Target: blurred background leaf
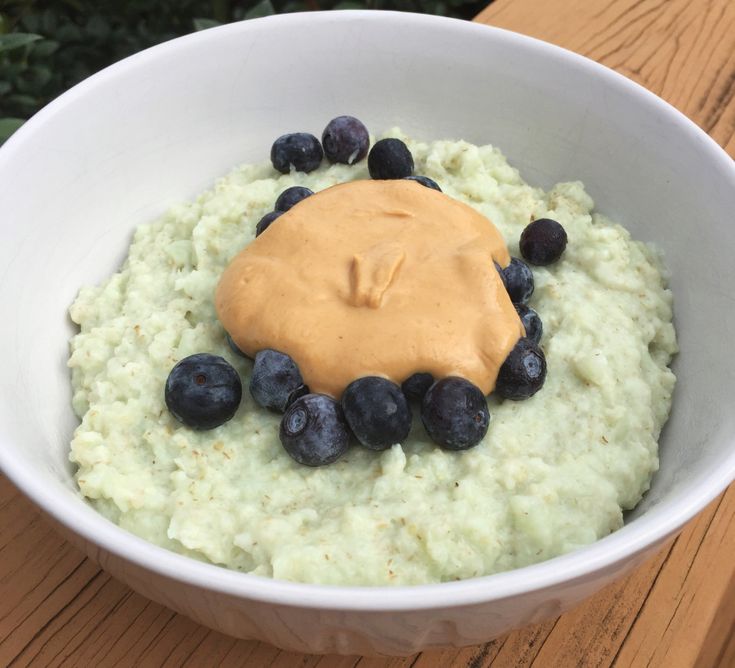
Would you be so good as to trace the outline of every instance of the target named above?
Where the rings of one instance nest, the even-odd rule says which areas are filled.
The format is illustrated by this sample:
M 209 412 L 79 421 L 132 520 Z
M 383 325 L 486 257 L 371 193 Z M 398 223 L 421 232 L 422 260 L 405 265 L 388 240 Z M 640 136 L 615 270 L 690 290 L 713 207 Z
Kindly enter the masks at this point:
M 276 10 L 270 0 L 262 0 L 244 14 L 244 18 L 247 19 L 258 18 L 275 14 Z
M 2 118 L 0 121 L 0 143 L 4 142 L 8 137 L 24 123 L 24 119 L 10 118 Z
M 256 18 L 278 13 L 335 9 L 386 9 L 437 14 L 469 19 L 487 5 L 487 0 L 138 0 L 0 0 L 0 144 L 4 141 L 21 123 L 58 95 L 88 76 L 114 62 L 145 48 L 187 33 L 234 21 Z
M 24 46 L 42 38 L 38 35 L 29 33 L 10 33 L 0 35 L 0 52 L 9 51 Z
M 193 23 L 194 29 L 198 31 L 222 25 L 219 21 L 213 19 L 205 18 L 194 18 Z

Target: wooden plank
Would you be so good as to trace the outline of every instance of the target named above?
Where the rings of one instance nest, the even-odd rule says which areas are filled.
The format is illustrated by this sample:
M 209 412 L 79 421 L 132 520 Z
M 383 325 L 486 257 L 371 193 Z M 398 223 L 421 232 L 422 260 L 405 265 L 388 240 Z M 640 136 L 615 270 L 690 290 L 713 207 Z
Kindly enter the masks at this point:
M 551 0 L 542 3 L 537 0 L 496 0 L 476 17 L 477 21 L 512 30 L 554 43 L 587 56 L 631 78 L 662 97 L 695 121 L 731 154 L 735 156 L 735 3 L 725 0 Z
M 735 579 L 734 577 L 722 595 L 722 602 L 703 644 L 694 668 L 706 668 L 710 666 L 735 666 Z
M 341 668 L 430 668 L 442 666 L 494 667 L 583 665 L 588 666 L 735 666 L 735 488 L 731 488 L 693 521 L 679 539 L 633 573 L 559 619 L 519 630 L 483 646 L 425 652 L 414 657 L 389 659 L 302 655 L 284 652 L 261 642 L 236 640 L 208 630 L 141 597 L 110 578 L 55 534 L 4 478 L 0 477 L 0 581 L 4 595 L 0 604 L 0 665 L 26 665 L 255 666 Z M 478 16 L 479 20 L 544 39 L 589 56 L 633 78 L 674 104 L 713 136 L 731 155 L 735 155 L 735 3 L 725 0 L 497 0 Z
M 731 559 L 735 551 L 735 487 L 719 499 L 714 513 L 700 516 L 693 526 L 693 530 L 682 535 L 670 557 L 668 567 L 662 571 L 645 602 L 637 624 L 631 631 L 618 656 L 622 665 L 650 664 L 657 665 L 694 665 L 700 655 L 706 656 L 716 644 L 723 644 L 727 636 L 717 639 L 709 634 L 718 616 L 728 611 L 733 614 L 732 601 L 725 598 L 730 584 L 735 577 L 735 560 Z

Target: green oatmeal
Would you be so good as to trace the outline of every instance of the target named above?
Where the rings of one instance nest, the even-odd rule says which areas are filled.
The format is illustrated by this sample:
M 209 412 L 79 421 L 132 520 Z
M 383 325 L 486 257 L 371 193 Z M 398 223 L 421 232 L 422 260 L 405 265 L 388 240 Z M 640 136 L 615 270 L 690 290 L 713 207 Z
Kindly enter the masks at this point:
M 529 304 L 542 316 L 548 374 L 543 389 L 522 403 L 489 399 L 491 422 L 486 438 L 474 449 L 449 453 L 432 444 L 415 415 L 409 439 L 381 453 L 354 446 L 336 463 L 315 469 L 297 464 L 282 448 L 278 436 L 280 416 L 257 407 L 246 390 L 252 363 L 232 352 L 216 316 L 212 297 L 221 274 L 233 256 L 254 238 L 256 224 L 286 187 L 299 184 L 317 191 L 348 180 L 369 178 L 366 164 L 322 166 L 315 172 L 280 175 L 269 163 L 239 166 L 192 202 L 175 206 L 156 222 L 138 227 L 123 269 L 100 286 L 83 288 L 69 312 L 81 331 L 71 341 L 73 406 L 81 421 L 70 447 L 80 491 L 101 514 L 133 533 L 171 550 L 245 572 L 301 582 L 368 585 L 432 583 L 489 574 L 548 559 L 592 542 L 621 527 L 623 511 L 639 502 L 658 466 L 657 439 L 669 412 L 675 379 L 668 365 L 676 349 L 671 297 L 659 254 L 601 215 L 580 182 L 558 184 L 548 192 L 527 185 L 496 148 L 457 141 L 416 142 L 403 137 L 413 154 L 417 172 L 435 179 L 447 195 L 471 205 L 494 222 L 516 257 L 520 233 L 532 218 L 549 217 L 562 223 L 570 241 L 559 263 L 534 269 L 536 288 Z M 174 363 L 199 351 L 222 355 L 238 370 L 244 384 L 243 402 L 232 420 L 210 431 L 194 431 L 178 423 L 165 407 L 163 386 Z

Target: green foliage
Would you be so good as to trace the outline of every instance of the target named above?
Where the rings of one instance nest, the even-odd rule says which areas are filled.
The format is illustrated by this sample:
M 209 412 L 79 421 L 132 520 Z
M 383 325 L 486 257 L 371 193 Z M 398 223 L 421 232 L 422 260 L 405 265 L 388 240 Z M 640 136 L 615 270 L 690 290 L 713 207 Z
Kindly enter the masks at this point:
M 0 52 L 10 51 L 32 43 L 38 39 L 42 39 L 40 35 L 25 33 L 11 33 L 0 35 Z
M 195 30 L 201 30 L 232 21 L 255 18 L 277 13 L 326 9 L 392 9 L 470 18 L 487 4 L 487 0 L 261 0 L 257 2 L 229 0 L 13 0 L 1 0 L 0 5 L 0 144 L 27 118 L 62 92 L 102 68 L 137 51 Z
M 7 117 L 5 118 L 0 118 L 0 144 L 4 142 L 8 137 L 24 123 L 24 119 L 12 118 Z

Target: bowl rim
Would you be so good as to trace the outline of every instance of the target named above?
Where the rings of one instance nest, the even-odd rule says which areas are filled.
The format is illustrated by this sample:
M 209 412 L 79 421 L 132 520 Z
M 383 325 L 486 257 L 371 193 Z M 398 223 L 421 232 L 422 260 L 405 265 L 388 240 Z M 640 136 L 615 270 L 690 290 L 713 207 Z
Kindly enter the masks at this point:
M 11 449 L 0 446 L 0 469 L 30 500 L 73 533 L 105 551 L 170 580 L 238 597 L 291 607 L 354 611 L 393 611 L 458 607 L 521 596 L 587 579 L 656 546 L 678 530 L 735 479 L 735 447 L 715 471 L 670 502 L 653 507 L 630 524 L 592 544 L 559 557 L 510 571 L 452 582 L 417 585 L 379 586 L 349 586 L 304 584 L 248 574 L 192 559 L 148 542 L 115 525 L 71 494 L 59 497 L 35 477 L 33 472 L 9 455 Z M 423 28 L 477 35 L 513 46 L 530 49 L 601 78 L 614 87 L 636 97 L 639 104 L 654 108 L 682 132 L 701 143 L 712 162 L 735 180 L 735 165 L 729 155 L 708 135 L 674 107 L 640 85 L 601 64 L 556 45 L 504 29 L 457 19 L 401 12 L 366 10 L 330 11 L 280 15 L 233 23 L 183 36 L 139 52 L 92 75 L 51 102 L 14 133 L 0 150 L 0 168 L 13 161 L 15 153 L 22 150 L 24 140 L 39 126 L 94 89 L 101 82 L 180 48 L 182 44 L 209 43 L 227 32 L 247 34 L 276 24 L 303 26 L 304 22 L 341 24 L 356 21 L 377 30 L 385 23 L 403 22 L 409 28 Z

